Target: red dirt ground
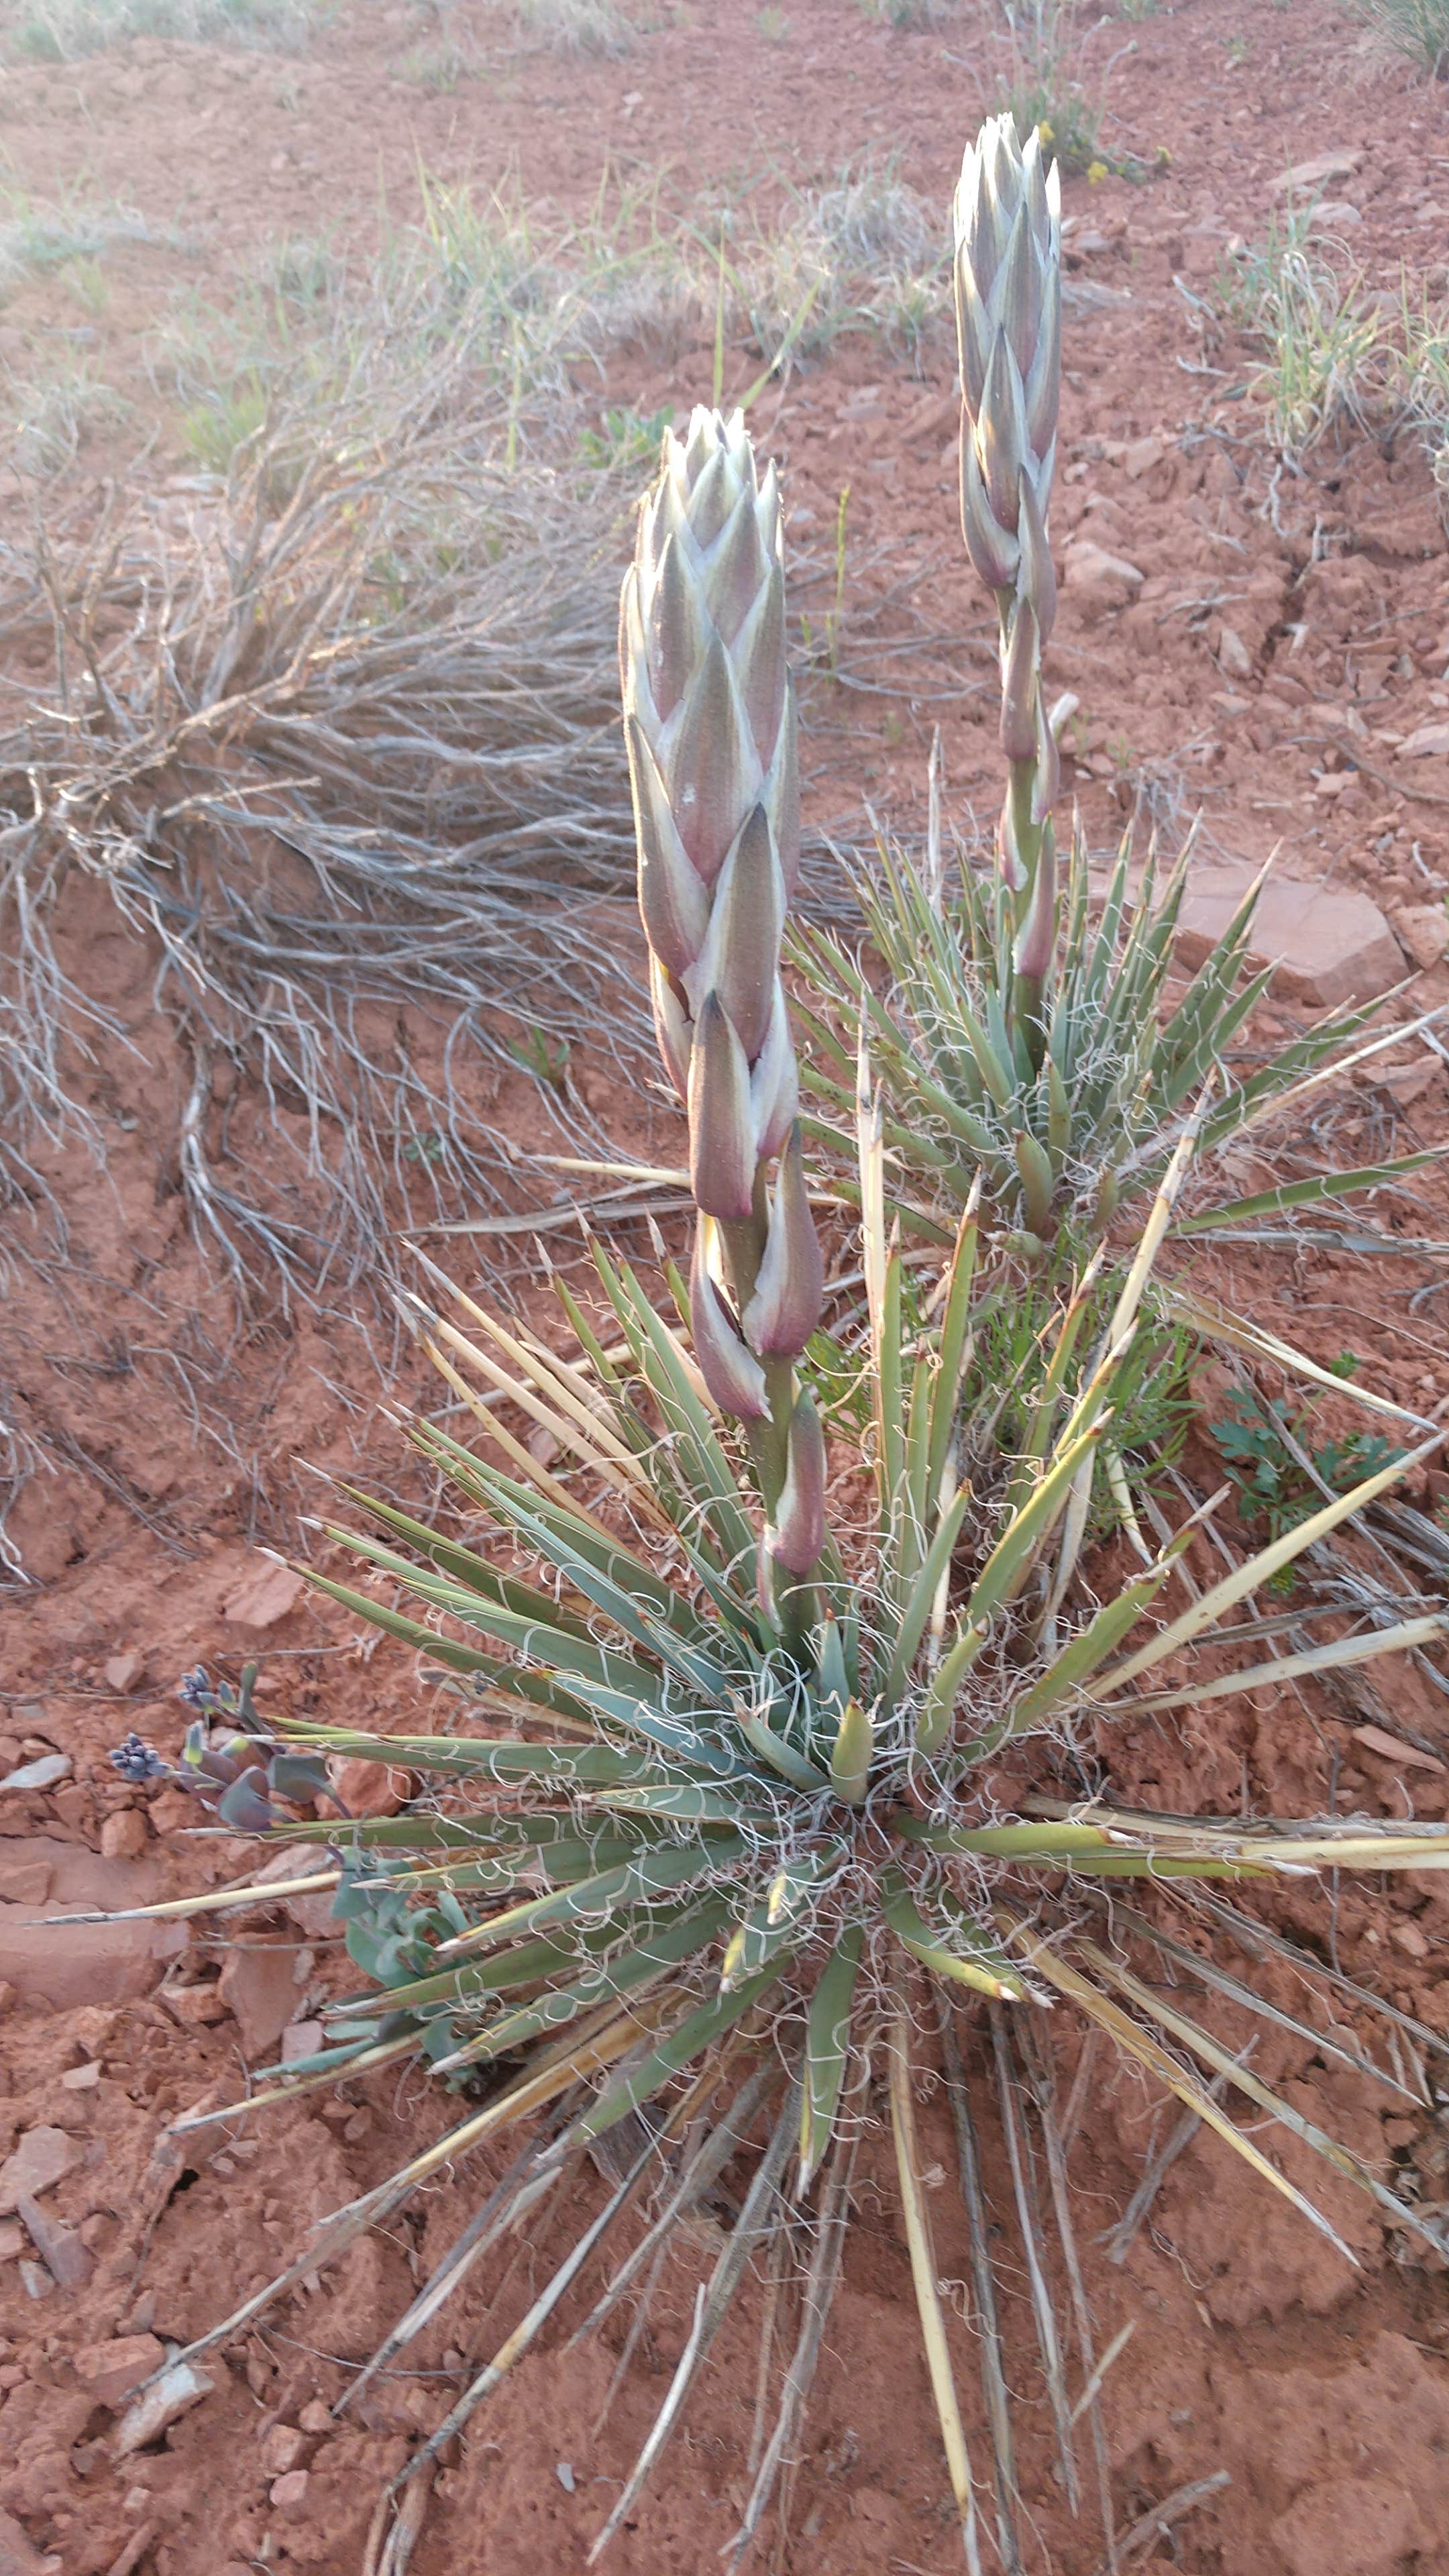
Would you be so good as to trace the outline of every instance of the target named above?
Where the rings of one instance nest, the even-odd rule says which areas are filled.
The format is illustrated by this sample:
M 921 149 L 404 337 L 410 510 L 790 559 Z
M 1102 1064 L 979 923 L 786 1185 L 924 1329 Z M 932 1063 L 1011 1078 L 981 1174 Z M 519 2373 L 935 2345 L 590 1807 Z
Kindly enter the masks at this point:
M 40 1219 L 10 1272 L 0 1371 L 48 1456 L 9 1520 L 32 1582 L 4 1594 L 0 1767 L 58 1747 L 74 1766 L 59 1789 L 0 1803 L 0 1966 L 18 1991 L 0 2023 L 0 2157 L 37 2125 L 65 2131 L 75 2159 L 43 2206 L 81 2234 L 95 2266 L 84 2288 L 27 2295 L 19 2224 L 0 2216 L 0 2569 L 96 2576 L 238 2576 L 248 2567 L 358 2568 L 375 2486 L 515 2320 L 563 2233 L 563 2211 L 447 2312 L 416 2373 L 386 2380 L 354 2430 L 306 2412 L 334 2399 L 484 2185 L 458 2175 L 211 2364 L 217 2392 L 129 2462 L 75 2357 L 123 2333 L 185 2340 L 284 2262 L 309 2222 L 377 2179 L 442 2121 L 435 2096 L 377 2085 L 168 2149 L 165 2121 L 244 2086 L 239 1972 L 205 1936 L 47 1933 L 45 1909 L 164 1894 L 241 1865 L 244 1847 L 183 1840 L 194 1809 L 117 1783 L 104 1753 L 131 1725 L 174 1752 L 180 1670 L 261 1653 L 277 1706 L 384 1725 L 421 1715 L 409 1660 L 274 1584 L 253 1543 L 292 1546 L 310 1494 L 299 1461 L 396 1473 L 363 1333 L 296 1313 L 241 1325 L 190 1237 L 170 1149 L 188 1077 L 139 950 L 95 888 L 70 896 L 60 944 L 128 1025 L 134 1053 L 102 1042 L 80 1082 L 107 1138 L 104 1175 L 77 1148 L 38 1157 L 69 1228 L 62 1262 Z M 1395 741 L 1449 709 L 1445 542 L 1425 461 L 1410 441 L 1329 446 L 1275 491 L 1239 343 L 1202 340 L 1174 277 L 1202 293 L 1230 237 L 1261 237 L 1280 172 L 1330 145 L 1354 150 L 1352 242 L 1370 285 L 1397 294 L 1402 265 L 1443 299 L 1449 92 L 1374 56 L 1333 6 L 1186 0 L 1090 39 L 1107 78 L 1106 146 L 1170 161 L 1143 184 L 1067 182 L 1075 239 L 1056 552 L 1081 531 L 1143 572 L 1130 601 L 1067 586 L 1050 677 L 1080 696 L 1078 786 L 1096 845 L 1120 824 L 1119 778 L 1146 782 L 1168 823 L 1202 805 L 1208 852 L 1258 861 L 1281 839 L 1290 878 L 1364 887 L 1392 922 L 1435 899 L 1449 876 L 1449 758 L 1396 759 Z M 847 0 L 790 0 L 777 41 L 736 6 L 663 10 L 619 60 L 566 58 L 522 41 L 508 15 L 464 4 L 446 22 L 480 67 L 442 96 L 400 78 L 408 50 L 438 38 L 431 11 L 354 5 L 294 57 L 138 40 L 65 67 L 14 62 L 0 78 L 0 144 L 16 184 L 42 204 L 82 179 L 193 245 L 115 252 L 96 360 L 155 437 L 143 471 L 159 483 L 190 468 L 142 362 L 146 329 L 178 283 L 223 302 L 263 243 L 286 234 L 369 240 L 380 203 L 411 205 L 418 164 L 566 215 L 591 199 L 602 170 L 819 182 L 871 147 L 940 205 L 990 91 L 992 56 L 969 5 L 902 32 Z M 1359 2255 L 1354 2271 L 1201 2135 L 1180 2160 L 1120 2269 L 1091 2241 L 1118 2216 L 1165 2121 L 1162 2106 L 1101 2059 L 1071 2157 L 1099 2345 L 1135 2325 L 1104 2393 L 1118 2523 L 1218 2469 L 1231 2480 L 1134 2561 L 1232 2576 L 1449 2576 L 1449 2324 L 1442 2268 L 1382 2227 L 1353 2193 L 1285 2154 Z M 885 2162 L 866 2192 L 773 2565 L 828 2576 L 959 2564 Z M 615 2353 L 553 2340 L 504 2387 L 436 2484 L 416 2576 L 572 2571 L 644 2432 L 688 2323 L 694 2271 L 681 2257 L 660 2285 L 652 2332 L 597 2434 Z M 851 546 L 912 580 L 925 627 L 959 634 L 979 613 L 953 533 L 951 350 L 928 345 L 919 370 L 851 338 L 758 405 L 757 437 L 783 460 L 793 535 L 827 541 L 848 480 Z M 1169 1807 L 1404 1810 L 1404 1780 L 1352 1739 L 1342 1710 L 1214 1709 L 1176 1735 L 1122 1730 L 1105 1749 L 1117 1791 Z M 1427 1271 L 1236 1257 L 1221 1283 L 1324 1360 L 1351 1345 L 1373 1385 L 1428 1414 L 1449 1390 L 1443 1303 L 1408 1306 Z M 997 769 L 989 691 L 952 705 L 825 706 L 816 805 L 919 823 L 925 746 L 939 717 L 954 809 L 992 812 Z M 701 2576 L 733 2529 L 749 2445 L 754 2365 L 749 2316 L 732 2326 L 686 2435 L 617 2554 L 634 2576 Z M 1334 1927 L 1342 1967 L 1449 2031 L 1441 1898 L 1343 1890 Z M 1255 2064 L 1442 2205 L 1449 2154 L 1437 2115 L 1383 2119 L 1381 2099 L 1268 2030 Z M 1443 1071 L 1414 1045 L 1390 1085 L 1363 1083 L 1343 1108 L 1340 1143 L 1442 1140 Z M 1095 2576 L 1100 2535 L 1064 2510 L 1042 2408 L 1023 2407 L 1030 2564 Z M 0 359 L 22 381 L 54 343 L 54 294 L 28 281 L 0 317 Z M 626 351 L 608 393 L 647 411 L 708 390 L 705 344 L 666 373 Z M 296 2007 L 330 1980 L 325 1924 L 258 1923 L 294 1967 Z M 1381 1684 L 1395 1721 L 1449 1753 L 1443 1704 L 1397 1678 Z M 964 2277 L 969 2257 L 949 2187 L 934 2202 L 942 2275 Z M 64 497 L 92 510 L 121 445 L 82 452 Z M 1035 2386 L 1022 2294 L 1004 2319 L 1017 2385 Z M 1442 965 L 1389 1006 L 1405 1018 L 1449 996 Z M 225 1154 L 261 1138 L 260 1104 L 241 1089 Z M 1411 1772 L 1416 1813 L 1445 1812 L 1443 1767 Z M 1449 1233 L 1441 1187 L 1404 1212 L 1415 1231 Z M 528 1084 L 486 1102 L 526 1135 Z M 1002 2142 L 987 2134 L 987 2187 L 1004 2213 Z M 924 2133 L 946 2167 L 950 2137 L 934 2103 Z M 282 2457 L 310 2474 L 273 2497 Z M 1288 1918 L 1321 1934 L 1322 1901 Z

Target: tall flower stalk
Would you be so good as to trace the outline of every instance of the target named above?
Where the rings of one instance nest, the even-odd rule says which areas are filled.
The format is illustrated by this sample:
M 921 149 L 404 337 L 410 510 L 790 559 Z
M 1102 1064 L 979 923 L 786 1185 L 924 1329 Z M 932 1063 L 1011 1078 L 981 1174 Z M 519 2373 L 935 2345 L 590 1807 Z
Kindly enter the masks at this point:
M 998 834 L 1001 902 L 1013 943 L 1014 1017 L 1036 1068 L 1045 1050 L 1041 1002 L 1056 939 L 1057 871 L 1052 809 L 1059 789 L 1059 755 L 1042 696 L 1040 663 L 1055 617 L 1056 589 L 1047 530 L 1055 458 L 1060 385 L 1060 190 L 1057 169 L 1045 170 L 1036 133 L 1022 148 L 1010 113 L 987 121 L 965 155 L 954 202 L 954 277 L 962 401 L 961 502 L 963 534 L 972 562 L 995 596 L 1000 622 L 1001 740 L 1010 771 Z
M 795 1384 L 795 1365 L 819 1319 L 824 1274 L 801 1162 L 796 1065 L 779 968 L 785 916 L 799 864 L 799 801 L 795 703 L 787 662 L 780 503 L 773 465 L 760 477 L 743 420 L 698 407 L 683 440 L 666 433 L 659 478 L 641 511 L 634 561 L 623 583 L 620 625 L 621 690 L 636 821 L 640 911 L 650 951 L 651 996 L 663 1065 L 688 1109 L 690 1186 L 698 1209 L 690 1285 L 691 1326 L 698 1362 L 714 1401 L 747 1426 L 767 1520 L 761 1580 L 787 1628 L 802 1629 L 808 1607 L 792 1598 L 813 1572 L 824 1546 L 824 1443 L 811 1398 Z

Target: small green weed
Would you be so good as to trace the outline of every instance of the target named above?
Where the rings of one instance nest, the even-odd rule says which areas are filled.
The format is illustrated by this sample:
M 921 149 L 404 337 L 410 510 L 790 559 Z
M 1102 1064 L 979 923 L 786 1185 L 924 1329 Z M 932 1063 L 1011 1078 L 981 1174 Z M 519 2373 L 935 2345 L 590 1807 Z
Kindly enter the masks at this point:
M 567 1088 L 571 1049 L 567 1039 L 552 1040 L 541 1030 L 534 1028 L 523 1039 L 509 1041 L 509 1053 L 520 1065 L 537 1079 L 561 1093 Z
M 599 428 L 585 428 L 579 436 L 579 446 L 584 462 L 602 470 L 625 464 L 646 468 L 653 467 L 665 431 L 672 425 L 673 411 L 667 406 L 646 417 L 629 407 L 609 407 L 602 413 Z
M 1316 1443 L 1309 1405 L 1290 1406 L 1284 1398 L 1267 1399 L 1255 1388 L 1232 1395 L 1227 1415 L 1207 1425 L 1238 1494 L 1243 1519 L 1251 1524 L 1266 1523 L 1270 1543 L 1300 1525 L 1321 1507 L 1326 1495 L 1341 1495 L 1403 1454 L 1380 1436 L 1361 1432 Z M 1348 1380 L 1359 1365 L 1354 1355 L 1345 1353 L 1332 1364 L 1333 1373 Z

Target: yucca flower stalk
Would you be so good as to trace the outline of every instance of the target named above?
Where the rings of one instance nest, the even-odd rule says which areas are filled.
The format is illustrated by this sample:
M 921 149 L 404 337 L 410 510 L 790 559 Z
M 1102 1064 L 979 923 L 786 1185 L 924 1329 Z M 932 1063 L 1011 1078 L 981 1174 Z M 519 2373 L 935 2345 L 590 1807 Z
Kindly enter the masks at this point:
M 995 596 L 1000 621 L 1001 741 L 1010 773 L 997 836 L 1003 928 L 1013 935 L 1009 1013 L 1035 1066 L 1044 1052 L 1042 997 L 1055 943 L 1057 892 L 1052 808 L 1059 789 L 1059 753 L 1042 695 L 1041 659 L 1055 619 L 1056 585 L 1047 534 L 1059 411 L 1061 324 L 1060 180 L 1057 167 L 1046 168 L 1036 131 L 1022 147 L 1010 112 L 988 120 L 965 155 L 954 201 L 954 279 L 961 394 L 961 510 L 963 534 L 973 565 Z
M 800 1158 L 797 1072 L 779 966 L 785 918 L 799 863 L 799 801 L 794 691 L 787 663 L 780 502 L 773 465 L 760 477 L 743 419 L 698 407 L 684 440 L 666 432 L 659 479 L 641 512 L 634 560 L 623 586 L 620 625 L 621 688 L 636 820 L 640 912 L 649 946 L 651 991 L 662 1060 L 689 1113 L 689 1183 L 699 1211 L 689 1287 L 696 1357 L 715 1402 L 747 1424 L 768 1525 L 764 1559 L 772 1589 L 797 1632 L 802 1615 L 796 1596 L 824 1547 L 824 1451 L 817 1415 L 793 1372 L 819 1317 L 824 1275 Z

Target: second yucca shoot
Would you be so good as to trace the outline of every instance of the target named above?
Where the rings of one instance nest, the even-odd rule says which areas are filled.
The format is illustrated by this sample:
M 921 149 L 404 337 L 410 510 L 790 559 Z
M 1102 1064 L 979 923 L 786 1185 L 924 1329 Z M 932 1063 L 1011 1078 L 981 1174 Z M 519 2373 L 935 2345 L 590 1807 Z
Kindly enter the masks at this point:
M 1371 1010 L 1335 1013 L 1240 1076 L 1226 1062 L 1267 988 L 1272 968 L 1248 969 L 1260 879 L 1185 988 L 1169 1000 L 1174 946 L 1191 857 L 1190 844 L 1163 885 L 1151 857 L 1134 881 L 1129 834 L 1103 883 L 1094 885 L 1080 828 L 1063 877 L 1055 836 L 1061 714 L 1046 709 L 1041 664 L 1057 612 L 1048 520 L 1055 462 L 1061 339 L 1059 172 L 1045 172 L 1037 136 L 1020 145 L 1010 116 L 989 121 L 966 156 L 954 204 L 956 305 L 961 394 L 961 510 L 965 546 L 999 613 L 1002 745 L 1008 773 L 992 871 L 978 874 L 964 858 L 948 884 L 936 772 L 925 872 L 882 843 L 878 878 L 858 884 L 868 941 L 888 973 L 879 994 L 846 940 L 825 931 L 797 935 L 796 954 L 813 995 L 802 1014 L 811 1035 L 806 1077 L 826 1143 L 848 1120 L 857 1016 L 864 1011 L 885 1100 L 887 1144 L 907 1223 L 926 1241 L 980 1179 L 984 1223 L 1018 1262 L 1070 1276 L 1118 1209 L 1149 1202 L 1211 1076 L 1217 1093 L 1197 1123 L 1196 1175 L 1209 1181 L 1216 1156 L 1349 1069 L 1343 1052 Z M 1322 1173 L 1250 1197 L 1196 1192 L 1177 1220 L 1180 1234 L 1290 1223 L 1305 1209 L 1410 1174 L 1430 1157 L 1416 1154 L 1365 1169 Z M 1403 1043 L 1397 1027 L 1373 1045 Z

